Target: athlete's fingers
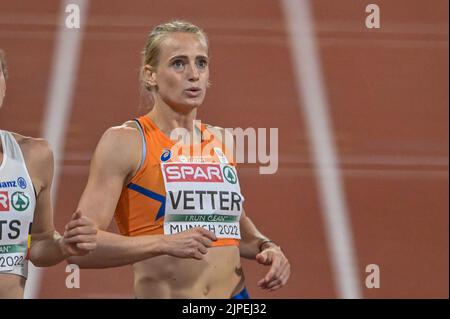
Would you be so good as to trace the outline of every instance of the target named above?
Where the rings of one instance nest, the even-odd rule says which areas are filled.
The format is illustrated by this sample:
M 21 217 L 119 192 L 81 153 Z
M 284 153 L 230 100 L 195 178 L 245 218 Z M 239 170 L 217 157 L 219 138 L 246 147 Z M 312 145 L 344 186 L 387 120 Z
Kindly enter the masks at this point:
M 274 291 L 282 287 L 286 284 L 290 274 L 285 272 L 280 278 L 279 276 L 280 283 L 270 287 L 270 289 L 268 284 L 268 287 L 269 291 Z
M 69 230 L 76 227 L 83 226 L 91 225 L 94 226 L 93 222 L 88 218 L 84 216 L 83 217 L 73 220 L 70 221 L 66 226 L 66 230 Z
M 274 287 L 282 284 L 281 279 L 277 279 L 273 280 L 267 283 L 266 288 L 270 290 L 270 289 L 274 288 Z
M 198 260 L 202 260 L 203 258 L 203 254 L 202 254 L 197 250 L 199 249 L 193 249 L 190 255 L 190 257 L 192 257 Z
M 280 287 L 285 285 L 290 275 L 290 265 L 285 257 L 281 257 L 280 261 L 280 265 L 276 271 L 276 272 L 268 281 L 265 277 L 263 285 L 265 289 L 274 290 L 273 288 L 278 285 L 280 285 Z
M 273 258 L 272 260 L 272 264 L 268 273 L 266 274 L 265 279 L 266 282 L 270 282 L 274 277 L 278 271 L 281 265 L 281 261 L 280 258 Z
M 283 286 L 280 284 L 278 285 L 273 286 L 275 287 L 269 288 L 270 293 L 271 292 L 281 288 Z
M 80 235 L 93 235 L 97 234 L 97 229 L 91 226 L 79 226 L 74 228 L 73 228 L 70 230 L 65 231 L 64 236 L 65 238 L 69 238 L 73 236 Z
M 201 236 L 197 237 L 194 239 L 201 244 L 203 246 L 207 247 L 211 247 L 212 242 L 209 238 Z
M 286 261 L 283 268 L 281 273 L 279 277 L 282 279 L 282 284 L 285 285 L 290 276 L 291 271 L 290 268 L 290 263 L 289 263 L 286 258 Z
M 267 255 L 266 259 L 263 263 L 263 264 L 267 264 L 267 260 L 269 260 L 272 264 L 270 269 L 266 276 L 257 283 L 259 287 L 263 289 L 267 289 L 267 284 L 272 281 L 280 266 L 280 258 L 273 258 L 272 256 L 272 252 L 268 251 L 263 251 L 263 252 L 259 254 L 264 255 L 262 256 Z
M 267 251 L 263 251 L 256 255 L 256 259 L 259 263 L 264 265 L 268 265 L 272 264 L 272 256 L 270 252 L 270 251 L 265 250 Z
M 280 278 L 282 283 L 281 284 L 282 286 L 286 285 L 287 282 L 289 278 L 290 274 L 290 269 L 289 272 L 285 272 Z
M 275 275 L 276 278 L 280 278 L 282 281 L 282 285 L 284 285 L 287 281 L 290 275 L 290 264 L 286 257 L 285 258 L 284 254 L 280 254 L 277 258 L 280 258 L 280 266 L 278 269 L 278 270 Z
M 67 225 L 66 223 L 65 230 L 69 229 L 70 226 L 68 225 L 72 225 L 75 224 L 71 222 L 78 220 L 82 217 L 82 215 L 80 211 L 76 211 L 76 212 L 72 214 L 71 219 Z
M 199 245 L 198 250 L 201 252 L 199 253 L 206 254 L 207 252 L 207 248 L 202 245 Z
M 74 220 L 78 219 L 82 217 L 82 215 L 81 211 L 77 210 L 72 216 L 72 220 Z
M 69 244 L 84 243 L 91 243 L 96 242 L 96 236 L 94 235 L 77 235 L 69 238 L 64 238 L 64 242 Z
M 264 278 L 262 279 L 258 282 L 258 286 L 262 289 L 268 289 L 268 286 L 269 282 L 265 280 L 267 279 Z
M 273 274 L 272 280 L 277 279 L 282 277 L 283 275 L 287 270 L 287 261 L 285 258 L 281 257 L 277 257 L 275 258 L 279 258 L 279 265 L 276 270 L 274 276 Z
M 282 276 L 284 265 L 280 265 L 275 271 L 275 273 L 269 278 L 265 277 L 266 287 L 269 289 L 276 284 L 282 284 Z
M 259 280 L 257 284 L 257 286 L 263 289 L 265 289 L 266 285 L 265 279 L 264 278 L 260 280 Z
M 87 234 L 93 234 L 93 235 L 97 234 L 98 231 L 97 228 L 96 228 L 89 225 L 85 226 L 79 226 L 71 229 L 64 232 L 64 236 L 69 237 L 80 234 L 80 235 Z
M 79 218 L 80 219 L 75 219 L 68 222 L 70 223 L 67 223 L 65 229 L 68 230 L 69 230 L 76 227 L 84 225 L 83 224 L 83 219 Z
M 194 257 L 194 258 L 198 260 L 202 260 L 203 259 L 203 255 L 199 253 L 196 253 Z
M 194 229 L 204 236 L 208 238 L 213 241 L 216 241 L 217 239 L 216 235 L 212 232 L 205 229 L 201 227 L 198 227 Z
M 84 251 L 92 251 L 96 249 L 97 245 L 96 243 L 88 243 L 85 242 L 81 243 L 77 243 L 76 245 L 77 249 Z
M 256 256 L 256 258 L 257 262 L 261 264 L 265 264 L 267 257 L 267 255 L 266 254 L 258 253 Z

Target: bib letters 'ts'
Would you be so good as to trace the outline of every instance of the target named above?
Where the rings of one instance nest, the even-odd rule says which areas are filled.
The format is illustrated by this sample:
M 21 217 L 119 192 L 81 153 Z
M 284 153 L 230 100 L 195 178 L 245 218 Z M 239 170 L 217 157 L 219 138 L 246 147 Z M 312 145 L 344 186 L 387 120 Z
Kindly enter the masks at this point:
M 202 227 L 214 233 L 219 238 L 241 239 L 240 234 L 239 222 L 243 207 L 244 198 L 241 192 L 237 173 L 234 166 L 223 163 L 200 163 L 178 162 L 160 163 L 166 191 L 164 234 L 175 234 L 196 227 Z

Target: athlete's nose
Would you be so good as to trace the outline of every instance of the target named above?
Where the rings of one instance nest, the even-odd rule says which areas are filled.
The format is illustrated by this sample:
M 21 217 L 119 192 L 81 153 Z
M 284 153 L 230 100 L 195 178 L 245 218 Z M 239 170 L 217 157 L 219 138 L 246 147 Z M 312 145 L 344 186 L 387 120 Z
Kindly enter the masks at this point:
M 200 76 L 200 73 L 195 63 L 195 62 L 193 63 L 189 63 L 188 70 L 188 77 L 189 81 L 195 82 L 193 81 L 198 81 Z

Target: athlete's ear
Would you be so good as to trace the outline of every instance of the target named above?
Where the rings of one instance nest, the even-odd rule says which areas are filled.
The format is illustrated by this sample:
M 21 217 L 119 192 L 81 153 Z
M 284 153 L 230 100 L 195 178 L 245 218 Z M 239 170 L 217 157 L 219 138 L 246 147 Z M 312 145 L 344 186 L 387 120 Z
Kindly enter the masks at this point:
M 145 65 L 143 69 L 143 75 L 144 81 L 146 86 L 153 87 L 154 87 L 157 85 L 157 81 L 156 68 L 153 67 L 149 65 Z

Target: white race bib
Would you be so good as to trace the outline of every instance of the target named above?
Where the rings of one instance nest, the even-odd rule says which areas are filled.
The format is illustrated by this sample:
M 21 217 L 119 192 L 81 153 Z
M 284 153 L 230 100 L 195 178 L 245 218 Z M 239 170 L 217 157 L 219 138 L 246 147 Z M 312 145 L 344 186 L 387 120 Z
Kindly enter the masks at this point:
M 0 213 L 0 272 L 8 272 L 17 267 L 24 267 L 27 251 L 29 224 L 29 217 L 19 212 L 12 212 L 8 213 Z
M 164 179 L 166 194 L 164 228 L 164 234 L 175 234 L 196 227 L 202 227 L 215 233 L 218 238 L 229 238 L 240 239 L 240 233 L 239 222 L 243 207 L 244 198 L 241 192 L 235 166 L 219 163 L 188 163 L 184 162 L 178 163 L 170 162 L 168 163 L 160 163 Z
M 27 246 L 15 245 L 2 245 L 0 248 L 0 272 L 8 272 L 12 270 L 16 267 L 24 267 L 26 262 L 25 258 L 27 250 Z

